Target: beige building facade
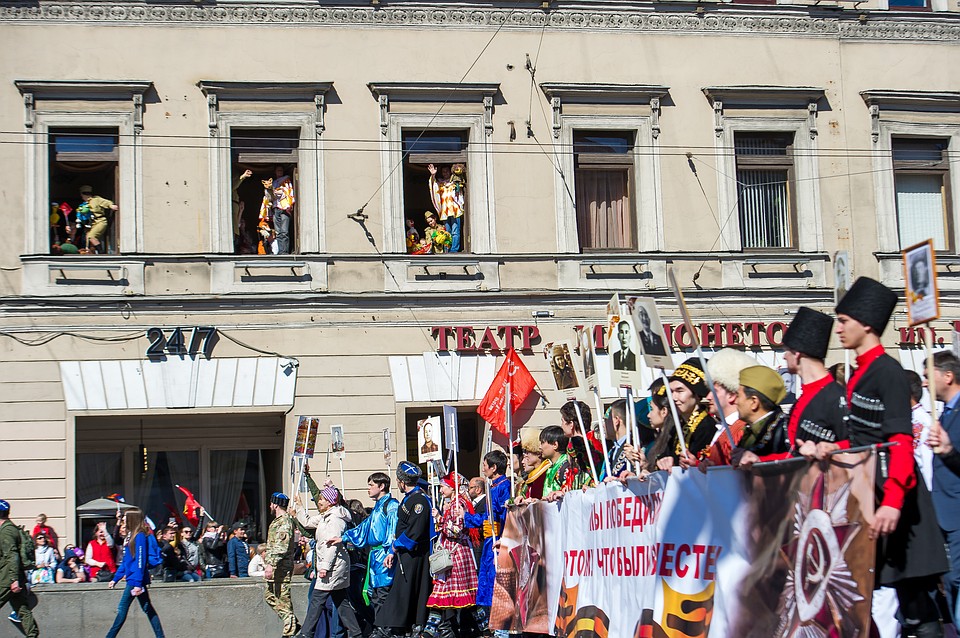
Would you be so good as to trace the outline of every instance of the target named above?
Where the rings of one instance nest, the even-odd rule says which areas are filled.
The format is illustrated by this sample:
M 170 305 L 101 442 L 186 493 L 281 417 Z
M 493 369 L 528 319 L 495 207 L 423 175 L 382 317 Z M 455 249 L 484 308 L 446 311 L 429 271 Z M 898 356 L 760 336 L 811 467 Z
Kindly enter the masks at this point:
M 349 497 L 362 498 L 367 474 L 385 468 L 384 429 L 393 463 L 416 454 L 416 421 L 456 405 L 460 422 L 463 472 L 472 475 L 483 449 L 484 424 L 474 412 L 509 347 L 518 349 L 544 397 L 524 404 L 517 423 L 556 424 L 558 408 L 571 393 L 555 390 L 544 350 L 547 343 L 574 339 L 574 327 L 604 324 L 606 302 L 614 292 L 655 297 L 679 362 L 693 352 L 667 279 L 672 267 L 687 299 L 703 347 L 743 346 L 771 365 L 780 365 L 779 339 L 797 305 L 832 309 L 837 251 L 846 252 L 852 271 L 903 289 L 900 249 L 932 237 L 936 248 L 943 319 L 934 324 L 938 344 L 950 346 L 960 287 L 956 215 L 960 182 L 960 12 L 944 0 L 810 3 L 408 3 L 43 1 L 0 6 L 0 149 L 6 250 L 0 255 L 0 497 L 9 500 L 19 521 L 44 512 L 70 542 L 84 533 L 77 506 L 114 493 L 164 519 L 183 508 L 177 483 L 192 490 L 219 521 L 250 517 L 262 530 L 265 494 L 292 489 L 290 468 L 299 415 L 320 417 L 320 436 L 312 467 L 340 481 L 340 461 L 327 455 L 331 424 L 344 426 L 343 476 Z M 407 234 L 415 228 L 414 245 L 427 234 L 431 167 L 463 167 L 461 252 L 411 255 Z M 263 186 L 280 166 L 295 191 L 289 254 L 257 254 Z M 115 204 L 99 254 L 65 254 L 65 243 L 86 247 L 77 212 L 83 184 Z M 917 367 L 921 353 L 901 311 L 884 337 L 908 367 Z M 601 355 L 601 394 L 605 403 L 618 396 Z

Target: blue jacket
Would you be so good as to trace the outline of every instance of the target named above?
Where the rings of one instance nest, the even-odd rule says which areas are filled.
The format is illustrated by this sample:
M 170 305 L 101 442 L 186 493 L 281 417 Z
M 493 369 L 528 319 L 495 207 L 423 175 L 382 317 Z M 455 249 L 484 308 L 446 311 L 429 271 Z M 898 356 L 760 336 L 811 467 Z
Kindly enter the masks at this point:
M 943 530 L 950 532 L 960 529 L 960 476 L 952 470 L 945 464 L 940 456 L 935 454 L 933 458 L 933 486 L 932 495 L 938 522 Z M 953 401 L 954 406 L 949 415 L 941 418 L 941 424 L 955 449 L 960 449 L 960 402 Z
M 479 569 L 477 600 L 477 605 L 489 607 L 492 603 L 494 581 L 496 577 L 493 548 L 493 538 L 485 533 Z M 506 504 L 511 499 L 509 478 L 501 476 L 491 484 L 490 493 L 490 500 L 488 507 L 492 508 L 493 518 L 497 526 L 496 535 L 498 540 L 503 531 L 507 510 Z M 477 514 L 466 513 L 465 518 L 465 527 L 482 529 L 489 520 L 487 513 Z
M 236 537 L 232 537 L 227 544 L 227 556 L 229 568 L 229 573 L 231 576 L 248 577 L 249 555 L 249 547 L 246 542 Z
M 393 541 L 397 522 L 398 501 L 388 494 L 383 496 L 378 500 L 369 516 L 357 526 L 344 532 L 342 538 L 344 542 L 359 548 L 369 548 L 368 568 L 369 574 L 369 584 L 371 588 L 389 587 L 393 581 L 395 568 L 387 570 L 383 564 L 389 548 Z
M 112 579 L 115 584 L 125 577 L 129 587 L 144 587 L 150 583 L 150 568 L 148 564 L 148 542 L 157 543 L 156 539 L 151 535 L 140 532 L 134 538 L 126 547 L 122 561 Z

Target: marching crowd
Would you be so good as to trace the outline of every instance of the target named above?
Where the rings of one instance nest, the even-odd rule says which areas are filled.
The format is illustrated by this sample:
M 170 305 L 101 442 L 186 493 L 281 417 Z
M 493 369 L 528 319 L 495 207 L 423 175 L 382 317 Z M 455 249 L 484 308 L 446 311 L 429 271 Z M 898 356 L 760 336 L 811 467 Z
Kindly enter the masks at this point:
M 440 480 L 438 499 L 416 465 L 404 460 L 395 472 L 401 499 L 391 496 L 392 477 L 377 471 L 368 477 L 369 511 L 348 502 L 333 484 L 317 485 L 306 467 L 306 480 L 316 511 L 278 492 L 269 499 L 273 520 L 261 551 L 267 600 L 282 621 L 284 637 L 413 635 L 419 638 L 464 638 L 500 632 L 488 622 L 496 576 L 494 556 L 509 507 L 538 499 L 556 501 L 572 490 L 589 489 L 599 481 L 643 480 L 653 471 L 729 465 L 749 472 L 756 464 L 798 457 L 823 460 L 834 452 L 878 445 L 877 507 L 868 531 L 877 542 L 876 585 L 896 595 L 901 635 L 929 638 L 944 636 L 943 624 L 953 622 L 960 585 L 960 362 L 951 352 L 936 353 L 933 379 L 924 380 L 886 354 L 879 340 L 897 304 L 897 294 L 872 279 L 859 278 L 837 306 L 835 318 L 801 306 L 782 339 L 787 366 L 803 383 L 793 407 L 782 406 L 788 393 L 781 375 L 740 350 L 724 349 L 712 355 L 704 368 L 699 358 L 689 358 L 636 405 L 615 401 L 595 423 L 589 405 L 571 399 L 559 409 L 559 426 L 521 428 L 509 455 L 495 450 L 484 455 L 481 476 L 469 480 L 452 472 Z M 149 566 L 162 564 L 164 579 L 178 579 L 211 563 L 192 554 L 188 528 L 169 564 L 163 554 L 177 530 L 164 529 L 157 544 L 138 509 L 129 510 L 113 541 L 102 527 L 86 553 L 86 563 L 111 573 L 110 586 L 127 579 L 116 622 L 107 636 L 115 636 L 134 598 L 149 616 L 157 637 L 164 634 L 148 596 Z M 39 635 L 24 601 L 25 574 L 17 562 L 16 528 L 7 522 L 10 507 L 0 500 L 0 603 L 11 602 L 28 636 Z M 308 607 L 297 614 L 289 594 L 299 539 L 311 545 L 310 592 Z M 240 557 L 249 555 L 242 530 L 235 530 L 231 541 L 223 543 L 222 530 L 213 528 L 210 546 L 225 545 L 229 572 L 250 567 Z M 855 351 L 856 367 L 850 376 L 832 373 L 825 364 L 830 338 L 835 331 L 843 347 Z M 919 402 L 928 382 L 944 405 L 941 415 L 928 415 Z M 510 464 L 518 477 L 514 494 L 507 476 Z M 112 544 L 123 551 L 121 560 L 105 548 Z M 887 620 L 878 623 L 882 636 L 890 635 Z

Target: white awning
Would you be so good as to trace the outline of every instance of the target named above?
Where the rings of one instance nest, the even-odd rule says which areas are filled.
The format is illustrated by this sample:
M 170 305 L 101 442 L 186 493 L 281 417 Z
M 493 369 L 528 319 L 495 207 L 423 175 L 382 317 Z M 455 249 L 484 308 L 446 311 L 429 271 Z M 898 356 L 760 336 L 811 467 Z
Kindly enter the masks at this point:
M 84 361 L 60 362 L 60 369 L 67 410 L 125 410 L 134 409 L 292 406 L 294 399 L 298 363 L 291 359 L 271 357 L 257 358 L 226 358 L 216 359 L 172 357 L 162 361 L 140 360 Z

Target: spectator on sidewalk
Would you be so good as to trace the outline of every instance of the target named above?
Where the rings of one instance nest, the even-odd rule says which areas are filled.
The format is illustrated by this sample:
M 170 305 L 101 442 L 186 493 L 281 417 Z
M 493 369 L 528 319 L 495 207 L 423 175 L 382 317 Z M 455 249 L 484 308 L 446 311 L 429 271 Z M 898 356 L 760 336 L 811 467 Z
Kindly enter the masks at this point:
M 211 521 L 207 524 L 205 532 L 201 540 L 201 551 L 206 579 L 217 578 L 224 578 L 229 576 L 226 564 L 227 543 L 226 534 L 223 526 Z
M 179 547 L 181 551 L 181 555 L 182 567 L 184 572 L 181 580 L 189 582 L 195 582 L 200 580 L 200 549 L 197 543 L 193 541 L 193 528 L 188 525 L 181 528 L 180 532 Z
M 253 577 L 264 577 L 265 569 L 264 555 L 266 550 L 266 545 L 262 543 L 258 545 L 251 558 L 248 567 L 248 576 Z
M 58 548 L 58 537 L 55 531 L 47 523 L 47 517 L 43 512 L 36 517 L 36 523 L 31 536 L 35 539 L 39 534 L 43 534 L 46 536 L 49 543 L 55 550 Z
M 249 546 L 247 542 L 247 527 L 241 523 L 235 523 L 233 527 L 233 535 L 227 543 L 227 554 L 229 573 L 230 578 L 241 578 L 248 577 L 249 557 Z
M 55 572 L 58 562 L 56 555 L 46 536 L 41 533 L 35 539 L 36 548 L 35 551 L 35 559 L 36 567 L 30 575 L 30 580 L 31 584 L 49 584 L 55 582 Z
M 115 561 L 113 539 L 108 535 L 105 522 L 101 522 L 96 525 L 93 539 L 87 545 L 85 556 L 85 563 L 89 567 L 91 580 L 98 580 L 100 570 L 106 570 L 107 580 L 115 573 L 117 565 Z

